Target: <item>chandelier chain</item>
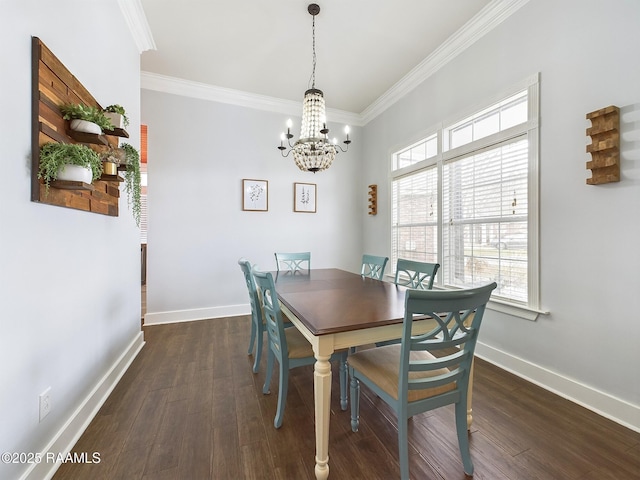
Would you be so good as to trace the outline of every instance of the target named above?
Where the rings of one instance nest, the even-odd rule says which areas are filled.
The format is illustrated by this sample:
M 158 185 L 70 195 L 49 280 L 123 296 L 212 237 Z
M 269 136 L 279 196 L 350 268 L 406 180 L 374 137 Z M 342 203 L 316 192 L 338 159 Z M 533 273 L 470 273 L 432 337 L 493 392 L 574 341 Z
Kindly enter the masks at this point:
M 315 37 L 315 15 L 312 15 L 312 69 L 312 73 L 310 81 L 311 85 L 311 88 L 315 89 L 315 80 L 316 60 Z

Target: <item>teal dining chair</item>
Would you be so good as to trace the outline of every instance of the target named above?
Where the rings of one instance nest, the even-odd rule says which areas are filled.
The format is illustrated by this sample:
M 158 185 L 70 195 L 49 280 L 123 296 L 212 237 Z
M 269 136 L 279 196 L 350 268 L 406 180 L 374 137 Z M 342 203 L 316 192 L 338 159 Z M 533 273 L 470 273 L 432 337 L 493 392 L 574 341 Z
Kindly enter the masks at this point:
M 277 271 L 280 272 L 282 267 L 283 272 L 292 274 L 301 273 L 305 268 L 305 262 L 306 264 L 306 269 L 308 274 L 310 270 L 310 252 L 300 252 L 298 253 L 275 253 Z
M 495 282 L 485 286 L 462 290 L 407 290 L 401 343 L 362 351 L 349 356 L 352 431 L 357 433 L 359 426 L 359 406 L 360 382 L 368 387 L 390 406 L 397 416 L 400 471 L 402 480 L 409 480 L 408 453 L 408 419 L 414 415 L 454 403 L 457 438 L 465 474 L 472 475 L 474 470 L 469 448 L 467 417 L 467 404 L 469 380 L 476 343 L 486 304 L 496 286 Z M 423 334 L 412 335 L 412 326 L 414 318 L 426 316 L 434 319 L 434 328 Z
M 429 263 L 404 259 L 397 259 L 394 283 L 398 285 L 406 286 L 412 289 L 427 290 L 431 290 L 433 285 L 436 273 L 440 265 L 437 263 Z M 380 342 L 376 342 L 376 346 L 381 346 L 399 343 L 400 339 L 396 339 Z
M 394 283 L 416 289 L 428 290 L 432 289 L 435 277 L 440 265 L 437 263 L 429 263 L 403 259 L 397 259 L 396 270 Z
M 268 335 L 268 346 L 267 369 L 262 393 L 268 394 L 275 360 L 279 362 L 279 388 L 277 408 L 274 424 L 275 428 L 280 428 L 282 425 L 288 389 L 289 370 L 297 367 L 315 364 L 314 352 L 311 345 L 297 328 L 284 328 L 283 317 L 280 307 L 274 282 L 271 273 L 257 271 L 254 267 L 252 271 L 261 300 L 261 304 L 265 319 L 265 324 Z M 336 351 L 330 358 L 330 362 L 339 360 L 340 390 L 340 401 L 342 410 L 346 410 L 348 406 L 347 395 L 347 350 Z
M 383 280 L 383 277 L 387 262 L 389 261 L 388 257 L 377 256 L 366 254 L 362 255 L 362 260 L 361 275 L 363 276 L 380 280 Z
M 243 273 L 248 291 L 251 309 L 251 331 L 248 352 L 249 356 L 253 353 L 255 344 L 255 352 L 253 368 L 253 372 L 257 373 L 261 358 L 264 336 L 264 323 L 258 294 L 254 278 L 251 272 L 252 267 L 249 261 L 244 258 L 239 258 L 238 263 Z

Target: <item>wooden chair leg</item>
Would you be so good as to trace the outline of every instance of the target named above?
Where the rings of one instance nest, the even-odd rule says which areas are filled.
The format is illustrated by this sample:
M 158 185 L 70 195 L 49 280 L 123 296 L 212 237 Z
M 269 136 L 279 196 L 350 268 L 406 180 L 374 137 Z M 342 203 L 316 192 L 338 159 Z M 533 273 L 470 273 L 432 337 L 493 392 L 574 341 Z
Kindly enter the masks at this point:
M 256 351 L 253 368 L 253 373 L 257 373 L 259 369 L 259 366 L 261 358 L 264 336 L 264 330 L 258 327 L 256 335 L 257 338 L 255 339 L 257 343 L 256 347 Z M 254 339 L 252 333 L 252 344 Z
M 267 359 L 267 365 L 265 377 L 265 382 L 263 388 L 263 394 L 269 393 L 269 391 L 273 370 L 273 366 L 275 355 L 269 348 Z
M 462 398 L 461 401 L 455 404 L 455 416 L 456 426 L 459 448 L 463 464 L 465 475 L 472 476 L 474 469 L 470 454 L 469 441 L 469 435 L 467 419 L 467 404 L 466 399 Z
M 255 323 L 252 317 L 251 326 L 250 339 L 248 351 L 248 355 L 251 355 L 253 351 L 256 334 L 256 327 Z
M 340 389 L 340 396 L 341 410 L 346 411 L 348 407 L 347 390 L 348 386 L 347 365 L 347 354 L 345 353 L 340 359 L 339 371 Z
M 356 379 L 353 374 L 353 370 L 350 371 L 351 377 L 350 387 L 351 409 L 351 427 L 353 432 L 357 432 L 359 427 L 359 407 L 360 387 L 359 380 Z
M 282 364 L 280 365 L 279 386 L 279 390 L 277 408 L 276 415 L 274 420 L 274 424 L 275 428 L 280 428 L 282 425 L 288 390 L 288 365 Z
M 408 450 L 408 419 L 399 412 L 398 413 L 398 435 L 399 457 L 401 480 L 409 480 Z
M 474 368 L 475 362 L 473 358 L 471 362 L 467 392 L 467 399 L 466 406 L 467 410 L 466 412 L 467 430 L 470 432 L 473 419 L 472 402 L 472 394 L 474 374 Z

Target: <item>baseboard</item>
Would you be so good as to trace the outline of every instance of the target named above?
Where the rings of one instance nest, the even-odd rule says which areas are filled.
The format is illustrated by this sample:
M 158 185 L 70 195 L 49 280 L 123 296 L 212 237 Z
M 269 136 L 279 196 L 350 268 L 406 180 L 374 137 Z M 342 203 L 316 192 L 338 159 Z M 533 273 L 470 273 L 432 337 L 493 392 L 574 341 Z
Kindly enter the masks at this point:
M 70 452 L 117 384 L 144 345 L 144 334 L 140 332 L 129 345 L 107 373 L 101 378 L 90 393 L 44 449 L 41 453 L 45 459 L 47 452 L 56 452 L 63 453 Z M 21 480 L 47 480 L 51 479 L 59 467 L 60 463 L 39 462 L 34 464 L 22 475 Z
M 543 388 L 601 415 L 634 431 L 640 432 L 640 406 L 634 405 L 554 372 L 495 348 L 478 342 L 475 353 L 480 358 Z
M 144 317 L 144 326 L 202 320 L 216 318 L 228 317 L 244 315 L 248 315 L 251 313 L 249 304 L 243 304 L 241 305 L 233 305 L 196 309 L 181 310 L 162 312 L 156 312 L 146 313 Z

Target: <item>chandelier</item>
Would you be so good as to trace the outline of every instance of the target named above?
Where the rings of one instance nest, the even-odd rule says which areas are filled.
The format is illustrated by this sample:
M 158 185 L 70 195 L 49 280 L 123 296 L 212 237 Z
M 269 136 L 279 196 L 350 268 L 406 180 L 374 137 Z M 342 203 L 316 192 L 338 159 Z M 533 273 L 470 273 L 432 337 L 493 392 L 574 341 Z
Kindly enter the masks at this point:
M 344 142 L 346 149 L 337 144 L 337 139 L 329 140 L 329 130 L 326 122 L 325 103 L 322 91 L 315 88 L 316 53 L 315 48 L 315 16 L 321 11 L 318 4 L 308 4 L 308 11 L 312 16 L 312 47 L 313 51 L 311 83 L 311 88 L 306 91 L 304 95 L 300 138 L 292 146 L 291 141 L 293 137 L 291 130 L 293 125 L 291 120 L 287 120 L 287 133 L 282 133 L 280 146 L 276 147 L 281 151 L 281 156 L 286 157 L 292 152 L 295 163 L 301 170 L 315 173 L 326 169 L 330 167 L 336 155 L 340 152 L 346 152 L 351 142 L 349 138 L 349 126 L 345 127 L 346 140 Z M 286 140 L 288 147 L 284 146 Z

